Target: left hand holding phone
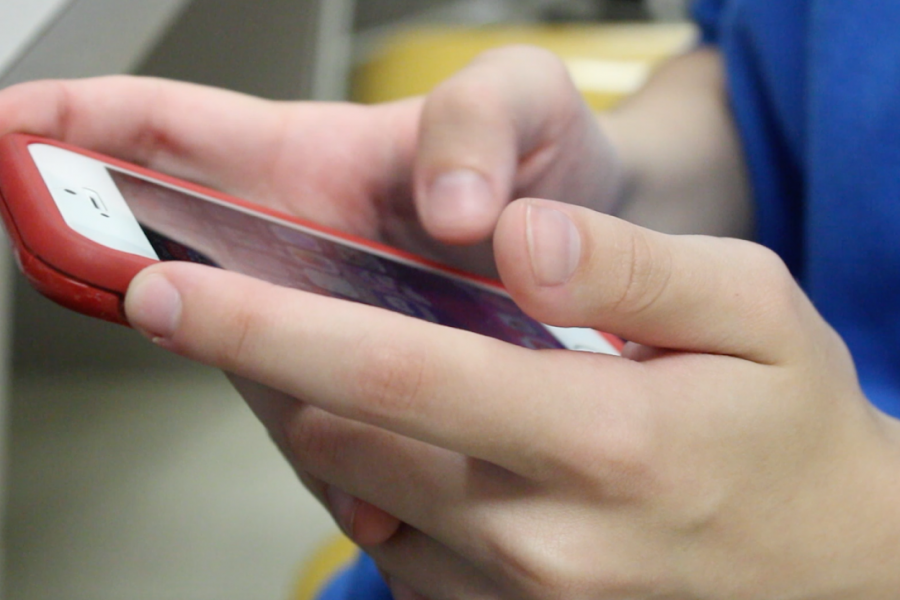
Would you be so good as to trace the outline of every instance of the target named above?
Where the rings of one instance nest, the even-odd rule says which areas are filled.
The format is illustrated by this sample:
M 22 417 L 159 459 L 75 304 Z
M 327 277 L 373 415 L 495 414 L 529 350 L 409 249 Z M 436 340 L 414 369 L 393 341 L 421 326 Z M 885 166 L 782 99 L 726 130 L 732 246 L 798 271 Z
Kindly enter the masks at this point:
M 25 83 L 0 91 L 0 133 L 21 132 L 47 137 L 131 162 L 345 232 L 378 241 L 477 274 L 496 275 L 489 239 L 503 208 L 512 198 L 528 196 L 551 198 L 606 211 L 615 203 L 619 184 L 618 166 L 610 144 L 558 58 L 545 51 L 523 47 L 489 52 L 425 97 L 372 106 L 337 103 L 274 102 L 197 85 L 156 79 L 121 77 Z

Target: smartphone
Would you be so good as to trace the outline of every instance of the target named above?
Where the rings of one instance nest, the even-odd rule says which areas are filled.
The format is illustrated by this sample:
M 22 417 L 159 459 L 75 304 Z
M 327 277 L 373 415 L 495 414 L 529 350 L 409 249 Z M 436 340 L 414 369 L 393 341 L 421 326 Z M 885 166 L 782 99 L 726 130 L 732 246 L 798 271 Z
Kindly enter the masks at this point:
M 131 279 L 142 269 L 158 261 L 178 260 L 194 262 L 235 271 L 284 286 L 379 307 L 446 326 L 465 329 L 532 349 L 556 348 L 618 354 L 623 344 L 618 338 L 589 329 L 550 327 L 528 317 L 512 300 L 499 282 L 465 273 L 396 249 L 336 231 L 137 166 L 47 139 L 21 134 L 9 134 L 0 139 L 0 209 L 18 265 L 32 285 L 49 298 L 80 313 L 127 325 L 122 302 Z

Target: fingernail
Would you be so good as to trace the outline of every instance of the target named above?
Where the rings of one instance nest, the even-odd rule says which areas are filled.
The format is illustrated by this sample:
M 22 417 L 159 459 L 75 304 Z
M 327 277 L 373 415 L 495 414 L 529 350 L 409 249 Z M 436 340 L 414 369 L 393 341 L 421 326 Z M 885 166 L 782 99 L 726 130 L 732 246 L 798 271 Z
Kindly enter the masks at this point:
M 539 286 L 553 286 L 560 285 L 568 281 L 574 273 L 580 261 L 581 249 L 581 239 L 578 231 L 571 219 L 562 211 L 530 203 L 526 212 L 526 237 L 533 273 Z
M 131 285 L 128 292 L 125 306 L 128 319 L 133 326 L 155 338 L 169 338 L 174 334 L 178 326 L 182 310 L 182 304 L 181 297 L 178 291 L 165 276 L 158 274 L 150 274 L 145 276 L 139 276 Z
M 442 174 L 432 184 L 426 199 L 426 209 L 431 222 L 445 227 L 459 223 L 477 222 L 492 209 L 492 196 L 490 187 L 487 181 L 481 174 L 469 169 L 459 169 Z
M 401 526 L 400 521 L 395 517 L 375 506 L 364 501 L 357 500 L 353 521 L 353 539 L 359 546 L 377 546 L 392 538 Z
M 326 499 L 333 517 L 339 526 L 348 537 L 353 538 L 354 522 L 358 503 L 357 499 L 336 487 L 329 485 L 326 491 Z

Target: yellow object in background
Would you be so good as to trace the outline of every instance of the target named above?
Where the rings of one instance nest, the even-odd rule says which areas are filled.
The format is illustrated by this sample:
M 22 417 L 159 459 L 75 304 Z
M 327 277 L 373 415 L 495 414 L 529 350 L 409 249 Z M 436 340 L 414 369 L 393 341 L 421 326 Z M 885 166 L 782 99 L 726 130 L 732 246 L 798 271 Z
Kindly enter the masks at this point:
M 443 27 L 421 27 L 400 31 L 388 37 L 355 71 L 352 88 L 353 100 L 374 103 L 427 93 L 436 85 L 463 67 L 479 54 L 489 49 L 514 44 L 530 44 L 550 50 L 561 57 L 568 67 L 576 85 L 592 108 L 598 111 L 608 109 L 643 85 L 653 68 L 670 57 L 688 49 L 696 42 L 695 26 L 685 24 L 648 24 L 495 26 L 475 28 Z
M 356 556 L 359 550 L 349 538 L 342 535 L 336 537 L 320 549 L 309 563 L 305 565 L 292 596 L 292 600 L 313 600 L 329 580 L 343 567 L 349 564 L 352 559 Z

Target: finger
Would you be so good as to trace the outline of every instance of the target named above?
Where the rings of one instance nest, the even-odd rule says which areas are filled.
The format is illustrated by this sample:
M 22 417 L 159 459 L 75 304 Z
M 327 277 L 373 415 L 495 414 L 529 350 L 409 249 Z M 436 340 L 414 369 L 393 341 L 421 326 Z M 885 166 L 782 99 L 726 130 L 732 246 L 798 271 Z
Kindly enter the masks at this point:
M 258 174 L 268 172 L 263 167 L 271 159 L 281 132 L 278 126 L 285 118 L 283 105 L 235 93 L 191 84 L 149 78 L 105 77 L 96 79 L 29 82 L 4 90 L 0 96 L 0 133 L 18 131 L 53 138 L 115 156 L 175 175 L 191 177 L 234 174 L 237 179 L 252 173 Z M 235 148 L 247 149 L 236 154 Z
M 249 199 L 287 207 L 287 201 L 309 204 L 324 194 L 329 202 L 321 201 L 318 214 L 328 221 L 328 205 L 349 196 L 367 197 L 382 193 L 397 177 L 394 153 L 402 150 L 394 144 L 401 136 L 396 129 L 413 138 L 412 126 L 401 125 L 416 109 L 398 105 L 370 108 L 341 104 L 311 104 L 275 102 L 199 85 L 156 79 L 118 76 L 79 80 L 29 82 L 0 91 L 0 134 L 16 131 L 49 137 L 123 159 Z M 345 177 L 324 176 L 322 165 L 327 165 L 330 173 L 353 175 Z
M 645 345 L 681 350 L 733 355 L 765 363 L 776 362 L 807 351 L 811 342 L 807 330 L 822 331 L 824 326 L 778 256 L 761 246 L 743 241 L 696 236 L 671 236 L 647 230 L 609 216 L 555 202 L 527 199 L 512 204 L 501 218 L 495 237 L 495 251 L 502 279 L 518 303 L 532 316 L 551 325 L 594 327 Z
M 398 529 L 400 522 L 397 518 L 376 506 L 348 494 L 342 490 L 326 483 L 303 467 L 303 463 L 320 464 L 325 461 L 314 456 L 304 456 L 299 461 L 294 451 L 298 444 L 291 441 L 296 437 L 289 425 L 296 422 L 302 414 L 317 410 L 283 393 L 240 377 L 229 375 L 229 379 L 259 419 L 265 425 L 273 440 L 309 491 L 326 507 L 330 509 L 335 520 L 347 536 L 359 545 L 376 545 L 389 539 Z M 324 469 L 318 468 L 317 473 L 322 474 Z M 335 421 L 341 418 L 331 416 Z M 316 443 L 313 447 L 322 447 Z M 333 482 L 338 480 L 329 478 Z
M 335 523 L 351 541 L 360 546 L 369 546 L 383 543 L 395 534 L 401 523 L 396 517 L 365 501 L 348 495 L 344 492 L 314 477 L 308 472 L 296 470 L 298 477 L 309 492 L 320 501 L 323 507 L 330 510 Z
M 520 499 L 533 484 L 503 469 L 373 427 L 333 415 L 272 390 L 265 391 L 255 383 L 241 383 L 242 393 L 260 417 L 287 460 L 304 481 L 320 482 L 311 489 L 330 511 L 345 534 L 362 546 L 381 544 L 395 535 L 401 520 L 437 539 L 463 556 L 480 555 L 481 523 L 485 514 L 492 511 L 500 496 Z M 261 410 L 260 403 L 269 405 Z
M 434 539 L 408 526 L 404 526 L 388 542 L 365 550 L 383 571 L 389 574 L 388 585 L 407 594 L 412 592 L 433 600 L 448 600 L 462 598 L 482 599 L 487 600 L 501 597 L 497 586 L 486 576 L 464 557 L 450 550 Z
M 461 460 L 457 455 L 375 427 L 333 415 L 280 392 L 241 378 L 232 377 L 242 395 L 266 427 L 276 444 L 298 474 L 320 482 L 312 491 L 332 513 L 346 535 L 361 545 L 375 545 L 391 537 L 400 524 L 395 515 L 419 527 L 428 527 L 445 521 L 444 507 L 457 501 L 457 491 L 466 487 L 459 471 Z
M 521 46 L 488 52 L 429 94 L 423 107 L 415 170 L 416 203 L 422 223 L 433 236 L 446 242 L 471 244 L 489 237 L 505 204 L 517 193 L 559 196 L 564 187 L 570 194 L 560 199 L 579 204 L 598 197 L 612 196 L 611 188 L 615 185 L 614 164 L 608 157 L 612 154 L 561 61 L 545 50 Z
M 558 456 L 573 428 L 579 432 L 586 427 L 583 402 L 561 411 L 559 404 L 569 398 L 638 393 L 635 387 L 641 365 L 616 358 L 560 351 L 536 352 L 460 330 L 443 327 L 376 308 L 279 287 L 233 273 L 182 263 L 165 263 L 148 268 L 133 281 L 124 305 L 132 324 L 172 350 L 280 390 L 334 414 L 388 430 L 425 443 L 496 464 L 525 476 L 554 470 L 547 457 Z M 619 420 L 636 405 L 610 406 L 610 420 Z M 604 409 L 591 408 L 591 419 L 601 418 Z M 610 370 L 605 378 L 594 376 L 605 364 Z

